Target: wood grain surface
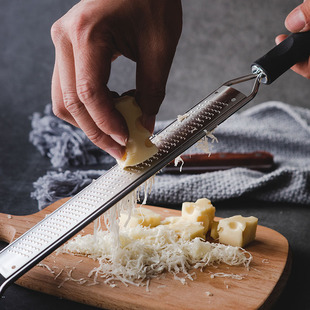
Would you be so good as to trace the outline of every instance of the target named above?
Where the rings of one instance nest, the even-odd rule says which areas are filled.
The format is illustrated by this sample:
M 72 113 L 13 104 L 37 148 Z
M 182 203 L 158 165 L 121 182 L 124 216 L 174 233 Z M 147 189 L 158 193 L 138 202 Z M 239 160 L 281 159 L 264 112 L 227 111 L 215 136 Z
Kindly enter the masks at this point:
M 288 278 L 290 267 L 289 245 L 285 237 L 273 230 L 262 226 L 258 226 L 256 240 L 246 248 L 253 256 L 250 271 L 243 267 L 220 265 L 206 268 L 203 272 L 196 271 L 196 277 L 194 281 L 187 280 L 186 286 L 168 274 L 163 278 L 151 280 L 148 292 L 145 287 L 126 286 L 120 282 L 114 289 L 102 282 L 97 285 L 90 285 L 93 281 L 87 275 L 98 264 L 90 258 L 61 254 L 57 255 L 53 253 L 19 279 L 17 284 L 33 290 L 105 309 L 196 309 L 269 309 L 281 292 Z M 16 216 L 4 214 L 0 214 L 0 240 L 10 243 L 62 204 L 66 200 L 61 200 L 35 214 L 26 216 Z M 180 215 L 180 211 L 176 210 L 147 206 L 159 213 L 164 217 L 169 216 Z M 242 275 L 244 279 L 240 280 L 229 278 L 211 277 L 212 274 L 219 272 Z M 82 231 L 83 234 L 91 233 L 93 229 L 91 224 Z M 66 280 L 69 273 L 76 281 Z M 86 283 L 80 284 L 78 279 L 85 279 Z

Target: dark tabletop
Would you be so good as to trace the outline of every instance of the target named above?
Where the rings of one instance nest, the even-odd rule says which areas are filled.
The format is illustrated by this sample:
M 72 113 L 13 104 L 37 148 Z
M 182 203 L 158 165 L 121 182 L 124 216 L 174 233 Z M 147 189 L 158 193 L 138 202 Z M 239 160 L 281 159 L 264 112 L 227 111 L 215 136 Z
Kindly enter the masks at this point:
M 29 118 L 33 112 L 43 111 L 45 105 L 50 102 L 50 80 L 53 66 L 54 52 L 49 33 L 51 24 L 76 2 L 60 0 L 2 0 L 0 14 L 0 203 L 0 212 L 21 215 L 37 212 L 37 203 L 30 198 L 34 182 L 52 168 L 48 158 L 43 158 L 27 140 L 31 127 Z M 275 35 L 284 30 L 283 23 L 286 14 L 301 1 L 277 0 L 270 2 L 248 0 L 218 1 L 197 0 L 194 5 L 189 2 L 184 3 L 184 29 L 167 88 L 167 97 L 159 114 L 160 119 L 172 118 L 184 111 L 226 80 L 247 73 L 250 62 L 271 47 Z M 259 218 L 259 224 L 275 229 L 288 239 L 292 254 L 292 267 L 287 286 L 273 309 L 310 309 L 310 206 L 304 205 L 268 203 L 259 201 L 250 201 L 242 197 L 237 200 L 219 202 L 215 203 L 217 211 L 216 215 L 222 217 L 238 214 L 255 216 Z M 25 289 L 16 285 L 11 285 L 0 302 L 0 309 L 93 309 L 88 306 L 75 303 Z M 272 86 L 265 88 L 253 103 L 274 99 L 302 106 L 309 106 L 310 82 L 290 72 Z M 115 65 L 110 84 L 111 89 L 126 90 L 132 88 L 133 82 L 121 79 L 133 68 L 133 64 L 120 60 Z

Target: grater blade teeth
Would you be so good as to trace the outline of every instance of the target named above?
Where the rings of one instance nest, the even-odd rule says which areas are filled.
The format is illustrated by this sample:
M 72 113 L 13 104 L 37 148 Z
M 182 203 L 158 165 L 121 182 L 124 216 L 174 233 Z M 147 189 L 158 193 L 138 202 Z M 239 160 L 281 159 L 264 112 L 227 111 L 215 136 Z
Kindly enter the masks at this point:
M 224 84 L 152 138 L 152 142 L 158 147 L 158 152 L 153 156 L 141 164 L 123 169 L 118 166 L 112 168 L 44 219 L 5 248 L 0 253 L 0 293 L 1 295 L 8 285 L 17 279 L 87 225 L 107 210 L 153 175 L 163 168 L 171 161 L 177 157 L 234 113 L 253 98 L 257 92 L 259 84 L 259 78 L 253 74 L 232 80 Z M 247 81 L 255 79 L 253 90 L 248 97 L 231 86 Z

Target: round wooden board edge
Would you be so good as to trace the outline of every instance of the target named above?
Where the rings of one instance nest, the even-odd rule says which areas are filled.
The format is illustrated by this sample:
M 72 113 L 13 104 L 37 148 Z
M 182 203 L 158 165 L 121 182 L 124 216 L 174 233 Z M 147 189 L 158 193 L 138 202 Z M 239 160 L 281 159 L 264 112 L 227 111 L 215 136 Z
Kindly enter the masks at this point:
M 292 267 L 292 253 L 291 248 L 288 243 L 288 253 L 285 266 L 283 271 L 278 281 L 270 295 L 268 297 L 262 305 L 258 310 L 267 310 L 272 309 L 273 306 L 275 306 L 278 300 L 285 288 L 287 284 L 287 282 L 290 276 Z
M 271 228 L 260 225 L 258 225 L 258 231 L 261 229 L 267 229 L 280 236 L 283 241 L 287 247 L 287 253 L 286 260 L 282 274 L 279 278 L 277 283 L 272 291 L 262 305 L 257 309 L 262 310 L 266 310 L 270 309 L 275 305 L 277 301 L 284 289 L 286 285 L 290 275 L 292 263 L 292 256 L 291 249 L 289 245 L 288 240 L 282 234 Z M 71 197 L 63 198 L 51 204 L 45 208 L 40 212 L 44 211 L 49 213 L 55 210 L 70 199 Z M 161 206 L 144 205 L 142 206 L 155 210 L 162 211 L 168 209 L 177 215 L 181 213 L 181 210 L 175 209 L 166 208 Z M 218 220 L 222 218 L 219 217 L 214 217 Z

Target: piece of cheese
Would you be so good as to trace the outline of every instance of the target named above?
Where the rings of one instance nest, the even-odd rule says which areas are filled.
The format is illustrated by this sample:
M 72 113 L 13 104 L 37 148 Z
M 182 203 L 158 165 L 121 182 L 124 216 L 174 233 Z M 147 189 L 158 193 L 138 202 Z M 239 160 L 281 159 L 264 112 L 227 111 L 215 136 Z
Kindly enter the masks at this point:
M 208 242 L 201 242 L 201 240 L 196 238 L 191 241 L 191 247 L 189 253 L 190 257 L 198 261 L 200 257 L 200 259 L 206 257 L 206 255 L 210 254 L 210 252 L 212 248 L 212 244 Z
M 211 238 L 214 238 L 212 239 L 217 240 L 219 238 L 218 227 L 219 222 L 217 221 L 213 221 L 211 225 L 211 229 L 210 234 Z
M 221 243 L 234 246 L 243 247 L 255 239 L 256 232 L 258 220 L 256 217 L 252 216 L 248 217 L 244 217 L 240 215 L 237 215 L 232 217 L 223 219 L 220 220 L 218 225 L 219 241 Z
M 168 217 L 160 223 L 163 225 L 167 225 L 168 228 L 174 231 L 181 238 L 186 240 L 190 240 L 196 238 L 201 238 L 205 240 L 205 228 L 202 224 L 201 222 L 191 222 L 187 220 L 182 217 L 174 216 L 170 217 Z
M 124 117 L 128 127 L 129 133 L 129 138 L 126 147 L 125 153 L 122 159 L 117 161 L 120 166 L 124 168 L 129 166 L 133 166 L 138 164 L 146 160 L 157 153 L 158 149 L 150 140 L 151 133 L 147 129 L 143 127 L 141 120 L 142 116 L 142 112 L 141 109 L 133 97 L 129 96 L 126 96 L 114 99 L 115 107 L 122 115 Z
M 124 227 L 125 226 L 131 228 L 135 227 L 139 225 L 147 227 L 155 227 L 161 223 L 161 215 L 149 209 L 141 207 L 138 207 L 134 209 L 133 213 L 129 219 L 128 214 L 124 212 L 121 212 L 119 218 L 120 226 Z
M 213 221 L 215 213 L 215 208 L 211 203 L 211 201 L 205 198 L 200 198 L 202 199 L 198 199 L 195 203 L 193 202 L 184 202 L 182 205 L 182 217 L 187 220 L 193 222 L 202 222 L 204 227 L 205 227 L 205 233 L 211 229 L 211 225 Z

